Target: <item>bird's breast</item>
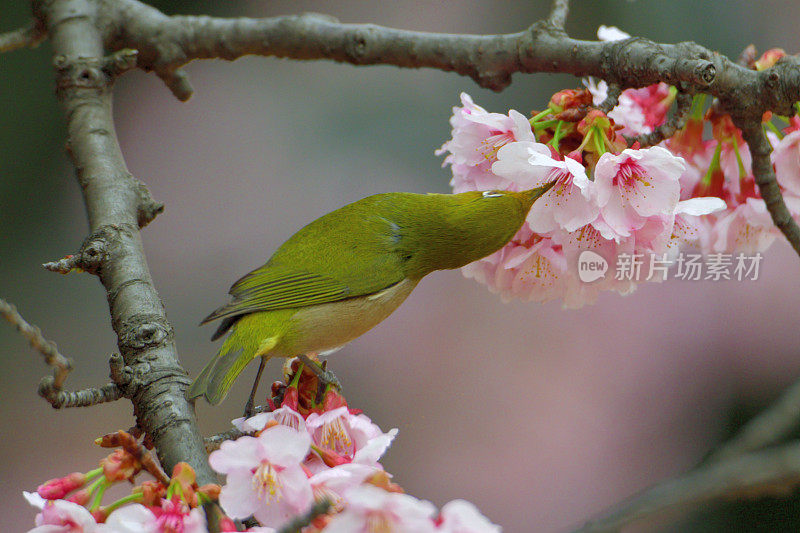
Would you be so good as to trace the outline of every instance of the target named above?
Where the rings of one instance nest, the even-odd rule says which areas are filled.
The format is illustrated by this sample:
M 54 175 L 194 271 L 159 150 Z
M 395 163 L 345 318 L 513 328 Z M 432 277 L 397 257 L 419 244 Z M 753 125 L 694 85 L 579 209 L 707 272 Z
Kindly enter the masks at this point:
M 275 355 L 294 356 L 301 353 L 324 352 L 340 347 L 365 333 L 388 317 L 408 296 L 417 284 L 418 280 L 405 279 L 379 292 L 329 303 L 301 308 L 292 315 L 289 330 Z

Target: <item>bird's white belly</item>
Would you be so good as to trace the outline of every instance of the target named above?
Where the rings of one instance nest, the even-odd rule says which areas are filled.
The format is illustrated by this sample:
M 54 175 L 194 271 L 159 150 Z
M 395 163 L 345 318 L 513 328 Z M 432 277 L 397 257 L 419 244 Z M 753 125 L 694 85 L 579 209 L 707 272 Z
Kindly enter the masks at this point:
M 304 353 L 317 353 L 332 352 L 371 329 L 389 316 L 408 296 L 417 284 L 418 280 L 405 279 L 375 294 L 301 308 L 291 317 L 292 329 L 300 334 L 294 339 L 287 339 L 287 344 L 279 348 L 283 356 L 293 356 Z

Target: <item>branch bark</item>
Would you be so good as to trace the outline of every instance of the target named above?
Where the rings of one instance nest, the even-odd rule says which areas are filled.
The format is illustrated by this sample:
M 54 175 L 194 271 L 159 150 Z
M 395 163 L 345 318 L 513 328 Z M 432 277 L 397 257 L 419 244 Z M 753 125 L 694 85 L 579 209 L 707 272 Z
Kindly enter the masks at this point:
M 127 390 L 133 403 L 138 426 L 146 432 L 156 446 L 161 463 L 169 471 L 180 461 L 186 461 L 194 468 L 200 484 L 216 482 L 217 478 L 207 463 L 204 447 L 192 407 L 183 396 L 190 381 L 179 362 L 170 325 L 149 273 L 139 232 L 143 220 L 142 213 L 153 212 L 153 202 L 143 185 L 132 177 L 127 169 L 116 137 L 111 110 L 111 91 L 114 73 L 132 59 L 130 54 L 106 56 L 98 19 L 97 2 L 89 0 L 54 0 L 34 2 L 34 12 L 44 23 L 52 42 L 56 72 L 57 96 L 65 111 L 68 133 L 68 146 L 84 196 L 91 234 L 83 248 L 83 256 L 90 248 L 92 268 L 107 290 L 113 327 L 118 337 L 118 345 L 126 366 L 132 370 L 132 378 Z

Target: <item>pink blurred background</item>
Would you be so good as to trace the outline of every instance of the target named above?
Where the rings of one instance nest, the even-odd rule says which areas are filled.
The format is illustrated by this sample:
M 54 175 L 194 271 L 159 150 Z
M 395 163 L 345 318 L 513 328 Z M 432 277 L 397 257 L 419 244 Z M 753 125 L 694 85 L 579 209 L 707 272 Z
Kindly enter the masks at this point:
M 559 304 L 505 303 L 456 271 L 431 274 L 392 317 L 330 359 L 352 406 L 361 408 L 383 428 L 401 429 L 383 463 L 407 492 L 440 506 L 453 498 L 467 498 L 508 532 L 568 530 L 623 497 L 691 467 L 725 435 L 740 412 L 750 413 L 773 398 L 799 375 L 795 311 L 800 305 L 797 258 L 783 241 L 766 252 L 758 281 L 702 282 L 674 281 L 643 285 L 633 296 L 604 295 L 597 304 L 577 311 L 562 310 Z M 115 114 L 121 143 L 130 169 L 167 208 L 143 234 L 153 277 L 175 329 L 179 354 L 193 376 L 218 349 L 198 322 L 225 298 L 230 283 L 262 263 L 281 242 L 310 220 L 365 195 L 387 191 L 446 192 L 450 173 L 432 153 L 449 137 L 448 119 L 462 89 L 490 111 L 541 109 L 551 93 L 579 82 L 567 76 L 516 75 L 512 87 L 499 95 L 477 88 L 469 79 L 434 71 L 247 58 L 234 62 L 208 61 L 188 66 L 196 92 L 188 103 L 178 103 L 154 76 L 135 71 L 117 84 Z M 47 45 L 42 50 L 0 56 L 3 138 L 0 210 L 0 292 L 76 362 L 68 387 L 96 386 L 108 380 L 108 356 L 116 350 L 102 287 L 89 275 L 56 276 L 37 265 L 75 251 L 87 233 L 80 192 L 63 152 L 63 120 L 53 101 Z M 84 410 L 54 411 L 36 395 L 37 380 L 47 372 L 40 359 L 10 327 L 0 325 L 0 450 L 4 531 L 31 528 L 34 513 L 19 494 L 50 477 L 92 468 L 104 454 L 91 443 L 97 435 L 132 426 L 131 405 L 125 401 Z M 598 24 L 616 25 L 633 34 L 667 42 L 693 39 L 734 58 L 747 44 L 799 49 L 794 26 L 800 7 L 789 3 L 606 2 L 576 2 L 567 27 L 575 37 L 592 38 Z M 184 5 L 184 12 L 267 16 L 311 10 L 333 14 L 345 22 L 368 22 L 423 31 L 494 33 L 519 31 L 547 12 L 547 2 L 275 2 L 241 2 L 224 8 L 206 1 Z M 198 406 L 202 430 L 209 434 L 227 429 L 244 404 L 254 366 L 220 407 Z M 25 19 L 24 8 L 9 12 L 2 31 Z M 265 384 L 278 377 L 281 362 L 271 362 Z

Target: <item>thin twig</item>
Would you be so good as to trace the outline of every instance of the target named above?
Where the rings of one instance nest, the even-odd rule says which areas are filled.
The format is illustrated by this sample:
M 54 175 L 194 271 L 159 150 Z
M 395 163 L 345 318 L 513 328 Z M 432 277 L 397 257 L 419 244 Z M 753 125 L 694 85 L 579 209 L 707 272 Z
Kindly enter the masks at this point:
M 8 321 L 29 341 L 30 345 L 44 356 L 46 364 L 54 368 L 54 375 L 52 379 L 52 385 L 56 390 L 60 390 L 63 385 L 68 373 L 72 370 L 72 364 L 71 360 L 63 356 L 58 350 L 55 343 L 43 337 L 39 328 L 26 322 L 22 316 L 17 312 L 15 306 L 0 298 L 0 314 Z
M 606 98 L 595 108 L 607 114 L 609 112 L 618 105 L 620 96 L 622 92 L 622 88 L 616 84 L 609 84 L 608 86 Z
M 80 264 L 81 258 L 79 253 L 75 255 L 68 255 L 58 260 L 49 262 L 42 264 L 43 268 L 49 271 L 63 274 L 67 274 L 80 269 Z
M 564 29 L 569 8 L 569 0 L 553 0 L 552 3 L 550 12 L 547 20 L 555 27 L 559 29 Z
M 46 35 L 37 25 L 32 24 L 26 27 L 0 34 L 0 53 L 5 52 L 12 51 L 17 49 L 26 47 L 35 48 L 45 39 Z
M 41 379 L 38 391 L 39 395 L 45 399 L 56 409 L 78 407 L 86 407 L 114 401 L 118 400 L 124 396 L 123 391 L 114 383 L 109 383 L 99 388 L 88 388 L 75 391 L 67 391 L 59 389 L 54 386 L 54 378 L 47 376 Z
M 625 137 L 629 147 L 637 142 L 643 147 L 653 146 L 668 138 L 673 136 L 676 132 L 684 127 L 690 111 L 693 98 L 692 95 L 685 93 L 678 93 L 675 104 L 672 108 L 665 122 L 655 128 L 651 133 L 643 134 L 631 137 Z
M 236 428 L 233 428 L 229 430 L 212 436 L 204 438 L 206 452 L 210 453 L 215 450 L 219 449 L 222 443 L 228 440 L 233 440 L 243 436 L 250 435 L 251 433 L 244 432 Z
M 315 502 L 309 510 L 304 514 L 296 517 L 279 529 L 277 533 L 299 533 L 305 527 L 311 524 L 312 521 L 318 517 L 328 512 L 332 505 L 329 499 L 323 498 L 322 500 Z
M 111 448 L 120 447 L 139 461 L 144 469 L 165 486 L 170 484 L 170 478 L 153 457 L 135 437 L 126 431 L 120 430 L 116 432 L 108 434 L 96 439 L 95 443 L 104 448 Z
M 688 511 L 703 503 L 732 498 L 787 494 L 800 483 L 800 443 L 794 442 L 783 447 L 737 457 L 698 468 L 684 475 L 664 482 L 642 492 L 615 506 L 575 531 L 584 533 L 618 531 L 628 524 L 672 511 Z

